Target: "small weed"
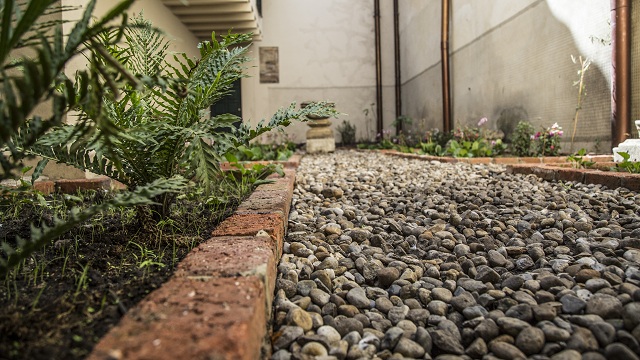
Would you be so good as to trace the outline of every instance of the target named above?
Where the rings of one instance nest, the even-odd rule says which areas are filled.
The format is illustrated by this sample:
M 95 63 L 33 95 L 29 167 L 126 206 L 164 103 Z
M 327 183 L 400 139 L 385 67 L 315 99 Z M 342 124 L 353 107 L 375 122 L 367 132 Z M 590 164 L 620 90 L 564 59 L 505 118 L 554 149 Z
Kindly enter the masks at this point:
M 626 171 L 630 173 L 639 174 L 640 172 L 640 162 L 636 162 L 630 161 L 629 162 L 630 156 L 627 152 L 618 152 L 619 155 L 623 157 L 623 161 L 616 166 L 617 170 L 620 171 Z
M 588 168 L 594 165 L 595 163 L 596 162 L 585 160 L 583 159 L 587 152 L 586 149 L 582 148 L 576 153 L 568 156 L 567 159 L 572 165 L 573 168 L 579 168 L 583 169 Z
M 35 311 L 40 298 L 42 295 L 46 287 L 46 284 L 43 284 L 37 295 L 33 301 L 31 305 L 31 311 Z
M 351 145 L 355 144 L 356 140 L 356 126 L 351 124 L 348 120 L 343 120 L 342 124 L 336 127 L 336 129 L 341 136 L 341 141 L 342 145 Z
M 87 288 L 89 278 L 88 277 L 88 272 L 90 268 L 90 263 L 88 263 L 84 266 L 80 265 L 82 271 L 80 274 L 76 279 L 76 289 L 73 296 L 74 301 L 81 292 Z
M 517 125 L 514 133 L 511 138 L 511 146 L 515 155 L 522 157 L 526 157 L 531 155 L 532 139 L 534 135 L 535 131 L 533 126 L 529 122 L 525 121 L 520 121 Z

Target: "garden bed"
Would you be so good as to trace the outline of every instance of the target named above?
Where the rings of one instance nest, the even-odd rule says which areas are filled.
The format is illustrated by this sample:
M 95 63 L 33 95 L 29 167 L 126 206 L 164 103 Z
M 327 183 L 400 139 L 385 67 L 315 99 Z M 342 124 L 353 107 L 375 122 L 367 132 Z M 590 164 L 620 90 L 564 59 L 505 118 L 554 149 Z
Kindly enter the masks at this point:
M 207 207 L 187 201 L 177 203 L 180 213 L 174 213 L 158 225 L 141 220 L 135 208 L 114 209 L 101 214 L 66 233 L 53 243 L 38 251 L 10 270 L 0 285 L 0 353 L 2 359 L 79 359 L 87 356 L 96 342 L 132 307 L 169 278 L 180 260 L 208 234 L 223 217 L 228 216 L 238 204 L 229 204 L 226 210 L 215 214 Z M 111 196 L 109 192 L 98 189 L 66 194 L 53 194 L 40 199 L 47 202 L 47 209 L 30 203 L 23 198 L 10 209 L 14 216 L 5 213 L 0 224 L 0 239 L 11 243 L 14 236 L 29 237 L 30 223 L 51 225 L 53 214 L 63 213 L 72 207 L 82 207 L 98 203 Z M 73 187 L 93 188 L 97 182 L 76 180 Z
M 199 239 L 182 243 L 171 237 L 149 242 L 155 246 L 150 250 L 142 240 L 132 241 L 121 228 L 135 234 L 140 229 L 136 221 L 124 225 L 116 220 L 104 220 L 104 235 L 96 235 L 90 243 L 62 240 L 47 249 L 48 257 L 43 260 L 49 262 L 52 269 L 43 274 L 24 277 L 18 288 L 18 298 L 2 297 L 9 300 L 3 307 L 0 351 L 5 359 L 85 358 L 104 334 L 120 321 L 96 347 L 90 358 L 145 358 L 151 353 L 153 358 L 177 358 L 189 354 L 188 358 L 208 358 L 215 353 L 228 358 L 256 358 L 270 347 L 262 347 L 268 332 L 270 304 L 275 280 L 275 268 L 281 249 L 295 176 L 294 168 L 302 157 L 296 154 L 287 162 L 280 162 L 285 168 L 285 177 L 272 176 L 273 183 L 259 185 L 252 194 L 234 210 L 229 207 L 226 219 L 211 233 L 217 222 L 213 219 L 207 222 L 208 229 Z M 100 178 L 39 182 L 41 190 L 66 190 L 77 194 L 78 189 L 103 189 L 113 187 L 110 181 Z M 71 268 L 60 271 L 66 256 L 69 262 L 78 261 L 88 270 Z M 38 271 L 38 264 L 25 264 L 22 273 Z M 143 252 L 148 254 L 149 266 L 141 266 Z M 208 216 L 205 211 L 193 209 L 192 213 L 198 217 Z M 114 263 L 132 265 L 118 272 Z M 92 226 L 82 228 L 93 235 L 97 228 Z M 193 250 L 182 262 L 178 263 L 192 248 Z M 12 231 L 5 223 L 3 231 Z M 192 310 L 188 316 L 184 313 L 187 308 Z M 85 278 L 86 284 L 77 282 Z M 15 290 L 6 286 L 5 291 Z

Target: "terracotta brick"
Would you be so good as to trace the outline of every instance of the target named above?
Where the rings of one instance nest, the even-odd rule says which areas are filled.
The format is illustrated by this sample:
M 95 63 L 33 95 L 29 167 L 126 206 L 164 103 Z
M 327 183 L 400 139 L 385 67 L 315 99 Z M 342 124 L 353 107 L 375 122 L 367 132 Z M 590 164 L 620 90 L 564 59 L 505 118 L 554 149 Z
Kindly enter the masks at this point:
M 255 237 L 223 237 L 211 238 L 192 250 L 180 263 L 177 267 L 174 276 L 179 277 L 223 277 L 256 276 L 264 283 L 265 293 L 265 299 L 268 309 L 271 309 L 272 298 L 275 291 L 276 268 L 278 260 L 282 254 L 282 239 L 275 239 L 268 236 L 257 236 Z
M 86 190 L 111 189 L 111 179 L 107 177 L 99 177 L 91 179 L 67 179 L 57 180 L 55 183 L 56 191 L 59 192 L 69 194 L 77 192 L 79 190 Z
M 541 164 L 542 162 L 542 158 L 538 157 L 521 157 L 517 159 L 519 159 L 519 162 L 527 164 Z
M 557 168 L 554 169 L 554 168 L 538 166 L 533 168 L 533 172 L 532 173 L 537 176 L 544 180 L 549 181 L 553 181 L 555 178 L 555 173 Z
M 152 293 L 122 318 L 119 325 L 107 334 L 96 346 L 88 359 L 99 360 L 118 358 L 131 360 L 198 359 L 259 359 L 268 357 L 269 348 L 264 346 L 268 311 L 266 307 L 263 284 L 257 276 L 232 278 L 172 278 L 163 286 Z
M 234 277 L 269 273 L 270 278 L 275 279 L 275 272 L 279 246 L 276 240 L 268 236 L 260 236 L 248 237 L 214 237 L 202 243 L 191 251 L 178 265 L 175 273 L 177 277 L 194 276 Z
M 616 168 L 617 163 L 613 162 L 609 162 L 601 161 L 602 162 L 597 162 L 590 167 L 591 169 L 595 169 L 605 171 L 609 171 L 613 168 Z
M 289 188 L 293 189 L 294 185 L 294 181 L 292 179 L 284 177 L 270 177 L 271 183 L 262 184 L 257 187 L 256 190 L 267 191 L 281 191 L 284 189 L 289 189 Z
M 621 180 L 621 186 L 633 191 L 637 191 L 636 192 L 640 191 L 640 174 L 623 173 L 619 173 L 619 176 Z
M 596 171 L 587 171 L 585 174 L 585 183 L 590 184 L 598 184 L 606 186 L 611 189 L 615 189 L 621 186 L 621 177 L 613 172 L 606 172 L 600 171 L 594 170 Z
M 519 159 L 518 158 L 510 157 L 498 157 L 493 159 L 494 160 L 493 163 L 498 164 L 515 164 L 519 163 Z
M 45 195 L 49 195 L 55 191 L 55 182 L 53 181 L 37 181 L 33 184 L 33 188 L 38 191 L 39 191 Z
M 268 191 L 256 189 L 249 197 L 242 202 L 236 210 L 236 214 L 267 214 L 277 212 L 279 212 L 284 215 L 287 215 L 290 207 L 291 199 L 287 190 L 283 190 L 279 191 L 275 190 Z
M 542 158 L 542 162 L 546 164 L 550 164 L 565 163 L 567 158 L 563 156 L 556 156 L 554 157 L 544 157 Z
M 468 159 L 468 163 L 473 164 L 488 164 L 492 163 L 492 158 L 486 157 L 480 157 L 478 158 L 472 158 Z
M 284 166 L 287 168 L 295 168 L 299 167 L 300 163 L 301 160 L 303 156 L 300 154 L 294 154 L 285 162 Z
M 255 236 L 260 230 L 264 230 L 270 235 L 279 239 L 283 238 L 286 224 L 284 214 L 279 214 L 235 214 L 224 220 L 212 233 L 212 237 L 223 236 Z
M 556 171 L 555 181 L 569 181 L 584 182 L 584 175 L 586 170 L 582 169 L 564 168 L 558 168 Z
M 604 162 L 613 162 L 613 156 L 611 155 L 588 155 L 584 157 L 586 159 L 584 160 L 592 161 L 597 163 Z
M 532 173 L 535 166 L 522 164 L 514 164 L 510 165 L 507 165 L 506 169 L 508 173 L 517 174 L 522 174 L 527 175 Z

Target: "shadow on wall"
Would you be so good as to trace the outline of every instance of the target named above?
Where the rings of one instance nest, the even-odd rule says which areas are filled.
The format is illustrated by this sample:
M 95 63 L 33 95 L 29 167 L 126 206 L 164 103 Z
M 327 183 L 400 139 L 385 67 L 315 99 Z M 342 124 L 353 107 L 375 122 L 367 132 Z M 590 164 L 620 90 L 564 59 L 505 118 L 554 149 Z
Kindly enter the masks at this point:
M 539 0 L 466 44 L 451 44 L 451 74 L 454 126 L 475 125 L 481 117 L 489 117 L 491 128 L 500 129 L 507 134 L 511 133 L 519 120 L 528 120 L 537 128 L 548 127 L 557 122 L 565 129 L 564 143 L 567 150 L 573 128 L 573 121 L 577 102 L 578 90 L 574 83 L 578 78 L 579 67 L 571 61 L 571 55 L 586 57 L 580 51 L 569 28 L 556 18 L 545 1 Z M 596 142 L 604 149 L 609 149 L 611 138 L 610 119 L 611 109 L 609 75 L 596 66 L 591 66 L 585 74 L 587 96 L 581 109 L 576 133 L 574 150 L 583 147 L 591 150 Z M 424 119 L 425 127 L 442 128 L 441 66 L 437 63 L 425 69 L 419 75 L 403 83 L 405 114 L 419 120 Z M 601 58 L 610 59 L 610 48 L 593 43 L 593 53 Z M 463 22 L 452 22 L 450 31 L 455 42 L 455 32 L 468 31 Z M 439 40 L 431 36 L 429 46 L 439 51 Z M 411 44 L 404 44 L 404 56 L 411 56 Z M 588 38 L 591 34 L 583 34 Z

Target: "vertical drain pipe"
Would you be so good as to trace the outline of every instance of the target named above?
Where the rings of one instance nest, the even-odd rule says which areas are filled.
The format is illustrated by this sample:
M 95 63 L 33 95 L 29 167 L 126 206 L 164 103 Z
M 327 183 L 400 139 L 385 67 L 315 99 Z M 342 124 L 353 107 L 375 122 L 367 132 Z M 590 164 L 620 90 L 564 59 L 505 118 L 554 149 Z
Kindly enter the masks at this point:
M 631 5 L 629 0 L 612 0 L 613 9 L 612 24 L 613 39 L 612 48 L 613 53 L 612 60 L 614 71 L 614 77 L 612 81 L 613 98 L 612 135 L 612 147 L 622 142 L 628 137 L 630 130 L 631 103 L 630 99 L 631 87 L 630 79 L 631 75 L 630 68 L 630 7 Z
M 400 45 L 399 24 L 399 0 L 394 0 L 393 4 L 394 8 L 394 39 L 395 61 L 395 115 L 397 120 L 402 114 L 401 81 Z M 396 123 L 396 135 L 403 131 L 403 123 L 398 121 Z
M 380 18 L 380 0 L 374 0 L 374 19 L 375 41 L 375 50 L 376 72 L 376 109 L 377 121 L 376 125 L 377 133 L 382 136 L 383 130 L 383 116 L 382 112 L 383 108 L 382 100 L 382 77 L 381 54 L 381 41 Z
M 443 131 L 448 132 L 452 131 L 451 112 L 450 83 L 449 58 L 449 0 L 442 0 L 442 18 L 441 22 L 442 28 L 441 51 L 442 73 L 443 108 Z

